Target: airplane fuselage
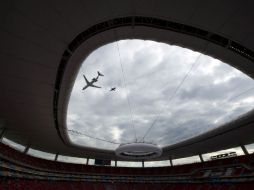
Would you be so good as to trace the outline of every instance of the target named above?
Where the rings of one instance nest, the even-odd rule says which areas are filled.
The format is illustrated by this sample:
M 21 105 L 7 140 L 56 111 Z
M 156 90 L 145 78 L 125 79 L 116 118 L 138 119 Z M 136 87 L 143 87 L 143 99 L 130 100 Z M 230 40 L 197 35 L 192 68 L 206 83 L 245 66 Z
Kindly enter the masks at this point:
M 92 83 L 94 83 L 98 81 L 98 76 L 97 78 L 93 78 L 91 82 Z

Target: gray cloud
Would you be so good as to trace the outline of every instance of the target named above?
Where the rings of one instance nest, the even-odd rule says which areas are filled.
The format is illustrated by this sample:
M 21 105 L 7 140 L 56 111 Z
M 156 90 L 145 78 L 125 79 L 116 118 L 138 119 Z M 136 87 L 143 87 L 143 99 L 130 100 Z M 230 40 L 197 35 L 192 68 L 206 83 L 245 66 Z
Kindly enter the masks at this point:
M 155 125 L 148 134 L 145 140 L 151 142 L 157 143 L 162 146 L 173 144 L 192 137 L 198 134 L 207 131 L 241 115 L 249 110 L 254 108 L 254 89 L 242 94 L 242 93 L 254 86 L 254 81 L 239 71 L 226 64 L 207 56 L 203 55 L 197 60 L 199 53 L 187 49 L 149 41 L 135 40 L 118 41 L 121 57 L 119 58 L 116 43 L 109 44 L 100 48 L 92 53 L 84 62 L 77 76 L 71 96 L 68 108 L 67 125 L 68 129 L 75 130 L 95 137 L 123 143 L 134 141 L 134 127 L 138 139 L 141 139 L 152 124 L 155 119 Z M 79 135 L 69 132 L 69 136 L 73 142 L 81 145 L 107 149 L 115 149 L 118 145 L 97 140 L 83 135 Z M 89 80 L 96 76 L 98 70 L 102 72 L 105 76 L 100 78 L 97 85 L 103 87 L 102 89 L 89 88 L 84 91 L 81 90 L 85 84 L 82 74 L 85 74 Z M 175 90 L 183 78 L 197 59 L 196 65 L 174 97 Z M 109 92 L 110 87 L 116 87 L 116 92 Z M 132 116 L 128 104 L 127 95 L 131 106 Z M 120 62 L 121 61 L 124 72 L 123 78 Z

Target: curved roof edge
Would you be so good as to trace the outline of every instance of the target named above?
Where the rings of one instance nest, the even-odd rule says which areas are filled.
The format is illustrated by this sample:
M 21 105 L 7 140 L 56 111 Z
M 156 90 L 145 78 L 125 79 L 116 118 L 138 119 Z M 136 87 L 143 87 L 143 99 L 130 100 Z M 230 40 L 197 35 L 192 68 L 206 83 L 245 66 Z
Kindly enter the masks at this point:
M 212 56 L 230 63 L 234 67 L 236 67 L 253 78 L 254 78 L 254 68 L 250 68 L 250 63 L 253 64 L 254 56 L 254 52 L 231 39 L 222 36 L 222 35 L 207 31 L 187 25 L 156 18 L 136 16 L 125 17 L 113 19 L 94 25 L 78 35 L 68 46 L 63 53 L 59 66 L 55 83 L 54 100 L 54 115 L 55 125 L 59 136 L 64 143 L 69 146 L 74 146 L 82 149 L 87 154 L 94 156 L 99 156 L 103 158 L 110 158 L 115 159 L 114 151 L 110 151 L 78 146 L 70 143 L 66 130 L 66 112 L 69 98 L 76 75 L 82 61 L 95 49 L 107 43 L 121 39 L 136 38 L 147 39 L 174 44 L 190 48 Z M 187 144 L 183 144 L 185 149 L 182 148 L 182 143 L 165 148 L 166 150 L 159 159 L 171 157 L 177 158 L 195 155 L 189 150 L 193 150 L 193 146 L 188 143 L 192 142 L 196 142 L 196 138 L 205 139 L 207 134 L 202 135 L 188 140 Z M 201 148 L 195 150 L 199 153 L 204 153 L 211 149 L 214 151 L 222 148 L 218 142 L 224 141 L 231 142 L 226 140 L 224 135 L 216 136 L 218 130 L 227 129 L 227 126 L 237 126 L 239 122 L 233 122 L 210 132 L 211 136 L 209 143 L 213 142 L 212 148 L 209 149 L 209 144 L 202 143 Z M 238 126 L 237 130 L 229 131 L 225 134 L 233 134 L 237 131 L 242 134 L 242 129 Z M 243 123 L 244 129 L 249 129 L 249 123 Z M 251 112 L 249 115 L 254 116 Z M 234 145 L 229 143 L 228 146 Z M 215 141 L 218 144 L 214 145 Z

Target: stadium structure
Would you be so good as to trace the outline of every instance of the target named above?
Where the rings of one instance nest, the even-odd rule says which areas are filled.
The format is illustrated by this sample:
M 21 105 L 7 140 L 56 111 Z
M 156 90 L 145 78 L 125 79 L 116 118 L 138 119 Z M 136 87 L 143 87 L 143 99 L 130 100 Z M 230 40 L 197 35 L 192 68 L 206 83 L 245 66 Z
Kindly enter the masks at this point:
M 157 167 L 144 167 L 146 160 L 140 160 L 143 167 L 138 168 L 124 167 L 117 167 L 117 161 L 128 161 L 128 157 L 118 157 L 113 150 L 108 150 L 79 146 L 70 142 L 66 128 L 66 119 L 68 102 L 75 79 L 82 62 L 88 55 L 96 49 L 108 43 L 123 39 L 141 39 L 173 44 L 200 52 L 226 62 L 254 79 L 254 50 L 253 1 L 237 1 L 217 0 L 211 1 L 185 0 L 142 0 L 138 1 L 128 0 L 119 1 L 113 0 L 106 1 L 90 0 L 19 1 L 18 0 L 1 2 L 0 41 L 1 72 L 0 89 L 0 112 L 1 142 L 0 147 L 1 171 L 0 189 L 82 189 L 93 190 L 170 189 L 174 190 L 183 189 L 254 189 L 254 169 L 253 154 L 249 153 L 245 146 L 254 142 L 254 111 L 250 111 L 241 117 L 217 128 L 202 134 L 175 144 L 163 147 L 158 156 L 147 161 L 168 161 L 171 166 Z M 233 157 L 228 154 L 221 155 L 210 161 L 204 161 L 202 155 L 208 153 L 231 148 L 241 147 L 245 155 Z M 200 157 L 200 162 L 196 163 L 174 166 L 174 159 L 196 156 Z M 86 163 L 82 164 L 59 162 L 58 159 L 61 155 L 88 159 Z M 31 149 L 53 154 L 53 161 L 31 156 L 27 154 Z M 4 139 L 10 139 L 13 143 L 24 147 L 24 151 L 20 151 L 3 143 Z M 100 165 L 88 165 L 89 159 L 96 159 Z M 115 165 L 107 167 L 108 161 L 115 161 Z

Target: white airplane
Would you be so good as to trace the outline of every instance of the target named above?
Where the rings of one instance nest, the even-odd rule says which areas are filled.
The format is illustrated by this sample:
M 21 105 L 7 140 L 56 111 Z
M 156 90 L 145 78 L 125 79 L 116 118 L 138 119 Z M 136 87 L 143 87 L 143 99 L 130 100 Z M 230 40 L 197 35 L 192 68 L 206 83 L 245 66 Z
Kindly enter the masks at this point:
M 97 70 L 97 74 L 98 74 L 96 78 L 94 78 L 90 81 L 89 82 L 85 76 L 84 74 L 83 76 L 86 82 L 86 86 L 81 90 L 84 90 L 89 87 L 102 88 L 93 84 L 97 82 L 99 77 L 101 76 L 105 76 L 102 74 L 98 71 Z

